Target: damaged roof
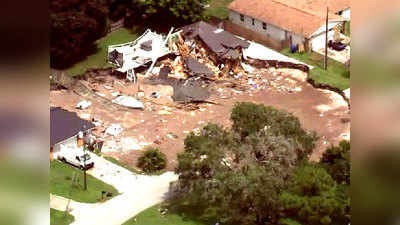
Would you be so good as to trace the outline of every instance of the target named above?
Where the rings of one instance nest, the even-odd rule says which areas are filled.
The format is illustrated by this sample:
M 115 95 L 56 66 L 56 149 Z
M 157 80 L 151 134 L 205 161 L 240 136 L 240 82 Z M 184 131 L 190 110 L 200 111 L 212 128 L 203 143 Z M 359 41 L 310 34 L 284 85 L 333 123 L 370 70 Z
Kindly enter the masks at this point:
M 91 129 L 96 126 L 89 121 L 85 120 L 78 117 L 76 113 L 67 111 L 59 107 L 50 107 L 50 146 L 51 146 L 67 139 L 76 135 L 81 131 L 83 132 L 87 130 Z
M 224 30 L 220 29 L 202 21 L 183 27 L 182 31 L 185 38 L 194 39 L 192 38 L 198 37 L 208 46 L 210 50 L 217 54 L 219 56 L 229 58 L 235 57 L 239 56 L 233 52 L 238 48 L 247 48 L 250 44 L 246 41 L 243 40 Z
M 185 65 L 188 70 L 189 74 L 192 76 L 197 76 L 201 75 L 205 76 L 210 77 L 214 76 L 214 72 L 205 65 L 196 60 L 195 58 L 191 57 L 187 57 L 185 60 Z
M 180 80 L 176 83 L 172 85 L 173 87 L 173 94 L 172 99 L 176 102 L 183 102 L 187 103 L 192 102 L 198 102 L 205 101 L 210 95 L 209 91 L 201 86 L 201 81 L 194 79 L 190 78 L 185 80 Z

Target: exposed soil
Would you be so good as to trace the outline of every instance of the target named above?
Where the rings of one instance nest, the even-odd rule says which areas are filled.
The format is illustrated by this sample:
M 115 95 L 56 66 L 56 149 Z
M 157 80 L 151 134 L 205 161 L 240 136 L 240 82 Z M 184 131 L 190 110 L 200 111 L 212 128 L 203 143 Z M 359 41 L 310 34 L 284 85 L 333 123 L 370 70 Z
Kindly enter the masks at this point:
M 140 87 L 136 84 L 130 84 L 109 75 L 104 83 L 95 84 L 99 93 L 104 93 L 107 98 L 113 99 L 112 93 L 118 91 L 122 94 L 134 94 L 138 89 L 145 94 L 140 100 L 146 105 L 144 110 L 129 109 L 116 111 L 99 102 L 95 102 L 86 110 L 75 109 L 76 104 L 84 98 L 68 90 L 56 90 L 50 91 L 50 105 L 58 106 L 71 111 L 76 111 L 82 118 L 89 119 L 95 118 L 100 124 L 93 132 L 100 140 L 104 140 L 103 154 L 115 157 L 134 166 L 144 146 L 152 145 L 157 147 L 166 154 L 169 161 L 168 169 L 172 170 L 176 165 L 177 152 L 183 152 L 183 140 L 189 132 L 197 130 L 209 122 L 221 124 L 226 127 L 231 126 L 230 113 L 234 103 L 244 101 L 265 104 L 289 111 L 299 118 L 305 129 L 316 131 L 320 138 L 312 155 L 312 160 L 318 160 L 326 148 L 331 144 L 336 144 L 343 139 L 349 139 L 350 127 L 350 116 L 347 102 L 338 94 L 332 91 L 317 89 L 311 86 L 306 80 L 306 74 L 298 70 L 284 69 L 256 70 L 252 78 L 228 78 L 229 82 L 220 81 L 210 86 L 211 95 L 209 100 L 218 104 L 207 103 L 182 105 L 172 101 L 172 87 L 167 85 L 152 85 L 143 83 L 143 78 L 139 78 Z M 104 134 L 104 130 L 112 123 L 119 123 L 125 130 L 117 137 L 111 137 Z M 153 92 L 159 93 L 161 97 L 157 98 L 150 97 Z M 232 83 L 239 84 L 236 88 L 232 88 Z

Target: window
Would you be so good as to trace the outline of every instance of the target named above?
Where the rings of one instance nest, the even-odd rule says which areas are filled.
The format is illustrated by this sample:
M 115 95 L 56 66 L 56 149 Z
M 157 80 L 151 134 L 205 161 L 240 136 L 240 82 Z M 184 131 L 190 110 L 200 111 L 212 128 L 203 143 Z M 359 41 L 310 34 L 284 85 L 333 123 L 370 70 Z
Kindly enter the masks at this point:
M 262 25 L 264 30 L 268 29 L 267 28 L 267 26 L 265 22 L 263 22 Z
M 252 22 L 253 27 L 255 24 L 255 19 L 253 17 Z
M 240 19 L 243 23 L 244 19 L 244 15 L 242 14 L 240 14 Z

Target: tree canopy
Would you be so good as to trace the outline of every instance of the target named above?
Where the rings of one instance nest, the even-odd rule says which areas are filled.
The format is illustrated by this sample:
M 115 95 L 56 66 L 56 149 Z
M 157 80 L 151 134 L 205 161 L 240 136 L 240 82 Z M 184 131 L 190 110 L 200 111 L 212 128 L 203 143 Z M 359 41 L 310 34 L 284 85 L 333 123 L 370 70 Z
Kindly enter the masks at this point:
M 216 219 L 221 222 L 231 224 L 256 224 L 275 223 L 279 220 L 280 200 L 280 191 L 287 188 L 287 181 L 290 177 L 291 172 L 300 162 L 307 160 L 316 140 L 316 135 L 302 129 L 297 119 L 289 113 L 269 107 L 247 103 L 238 103 L 232 111 L 233 128 L 228 131 L 215 124 L 209 124 L 203 128 L 200 135 L 189 134 L 185 140 L 185 151 L 178 155 L 178 166 L 176 170 L 180 177 L 175 187 L 175 194 L 171 201 L 179 210 L 190 211 L 205 220 Z M 253 116 L 237 116 L 246 110 Z M 257 127 L 248 124 L 259 120 Z
M 332 177 L 334 179 L 340 184 L 346 183 L 344 184 L 350 185 L 350 142 L 345 140 L 340 142 L 338 146 L 331 146 L 325 151 L 321 160 L 322 165 L 323 165 Z
M 110 0 L 110 13 L 111 19 L 116 20 L 121 18 L 125 18 L 125 25 L 129 27 L 136 25 L 143 25 L 154 27 L 161 29 L 165 27 L 168 27 L 161 31 L 168 30 L 172 26 L 176 27 L 189 22 L 197 21 L 203 18 L 204 6 L 210 2 L 210 0 L 134 0 Z
M 105 34 L 107 27 L 108 8 L 105 0 L 77 0 L 73 1 L 55 0 L 50 0 L 50 63 L 52 68 L 65 68 L 80 60 L 88 55 L 95 50 L 95 46 L 94 42 L 100 37 Z
M 320 164 L 311 164 L 307 163 L 298 167 L 290 178 L 288 188 L 280 194 L 280 199 L 284 213 L 283 218 L 289 218 L 293 221 L 296 221 L 300 224 L 310 225 L 331 224 L 349 224 L 349 210 L 348 212 L 349 203 L 348 194 L 346 188 L 336 183 L 325 169 Z

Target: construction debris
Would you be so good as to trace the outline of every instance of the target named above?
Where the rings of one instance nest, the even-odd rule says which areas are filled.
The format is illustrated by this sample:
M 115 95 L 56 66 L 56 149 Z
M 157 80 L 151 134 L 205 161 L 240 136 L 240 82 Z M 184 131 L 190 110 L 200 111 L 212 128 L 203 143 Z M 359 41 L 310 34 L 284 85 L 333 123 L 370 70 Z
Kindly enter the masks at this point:
M 343 91 L 346 98 L 349 99 L 350 99 L 350 88 L 347 89 Z
M 242 62 L 241 65 L 244 70 L 248 73 L 253 73 L 255 69 L 251 66 Z
M 89 101 L 83 100 L 79 102 L 76 106 L 77 109 L 81 109 L 83 110 L 88 108 L 92 103 Z
M 188 39 L 195 39 L 197 38 L 204 43 L 209 50 L 215 54 L 218 58 L 225 59 L 233 60 L 240 59 L 241 53 L 241 48 L 248 48 L 249 44 L 248 42 L 238 38 L 232 34 L 223 30 L 201 21 L 200 22 L 190 25 L 184 27 L 182 32 L 184 37 Z M 219 60 L 214 57 L 214 61 L 216 64 Z
M 129 71 L 142 66 L 150 62 L 155 58 L 161 57 L 171 52 L 167 46 L 166 48 L 165 42 L 162 35 L 155 33 L 148 29 L 144 33 L 144 34 L 134 41 L 122 44 L 108 46 L 108 62 L 116 66 L 117 67 L 117 71 L 125 73 Z
M 112 124 L 105 130 L 105 134 L 110 135 L 115 137 L 120 135 L 120 134 L 123 130 L 124 129 L 120 126 L 122 125 L 116 124 Z
M 144 109 L 144 107 L 143 103 L 130 96 L 126 96 L 122 95 L 111 101 L 114 103 L 127 107 L 135 109 Z

